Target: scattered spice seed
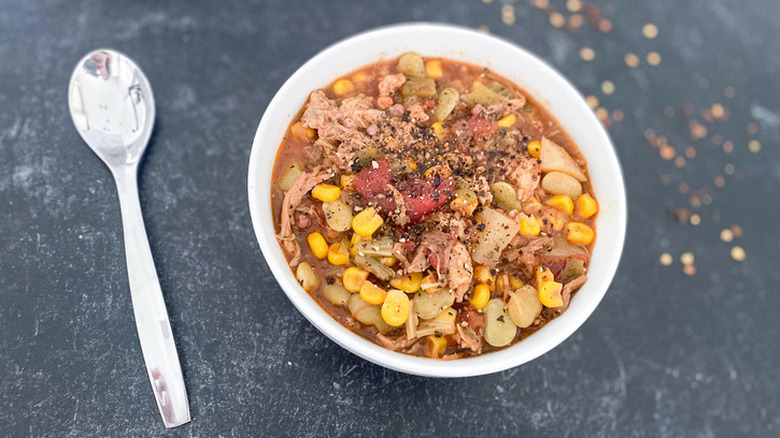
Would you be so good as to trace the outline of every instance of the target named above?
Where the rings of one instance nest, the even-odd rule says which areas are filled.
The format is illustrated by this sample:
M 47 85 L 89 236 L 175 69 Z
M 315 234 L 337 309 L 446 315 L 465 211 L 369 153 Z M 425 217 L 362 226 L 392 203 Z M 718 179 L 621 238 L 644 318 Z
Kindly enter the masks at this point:
M 662 174 L 660 178 L 660 180 L 663 185 L 667 185 L 671 183 L 671 179 L 670 175 L 666 174 Z
M 729 163 L 724 166 L 724 172 L 728 175 L 733 175 L 735 171 L 735 167 L 733 164 Z
M 627 53 L 624 58 L 625 63 L 628 67 L 633 68 L 637 67 L 640 63 L 640 59 L 639 58 L 636 54 L 632 53 Z
M 567 9 L 572 12 L 579 12 L 582 8 L 582 4 L 581 0 L 567 0 L 566 5 Z
M 689 187 L 687 183 L 682 183 L 679 188 L 680 192 L 684 194 L 689 192 Z
M 557 12 L 553 12 L 549 17 L 550 24 L 554 27 L 558 28 L 562 27 L 565 23 L 565 19 L 563 15 Z
M 670 266 L 673 262 L 673 257 L 668 253 L 662 253 L 659 260 L 662 265 L 666 266 Z
M 652 66 L 658 66 L 661 62 L 661 56 L 659 53 L 655 52 L 651 52 L 647 54 L 647 63 Z
M 615 86 L 613 82 L 612 82 L 608 80 L 603 82 L 602 81 L 601 88 L 603 93 L 609 95 L 613 94 L 615 90 Z
M 733 241 L 734 237 L 734 236 L 733 232 L 729 229 L 723 229 L 720 234 L 720 239 L 724 242 L 729 242 Z
M 693 214 L 690 219 L 690 221 L 691 225 L 696 226 L 700 224 L 701 222 L 701 217 L 697 214 Z
M 580 51 L 580 56 L 584 61 L 588 61 L 588 62 L 593 60 L 595 56 L 595 54 L 594 50 L 589 47 L 583 47 Z
M 689 210 L 681 208 L 672 208 L 669 212 L 670 216 L 674 219 L 678 221 L 678 223 L 683 224 L 687 223 L 690 218 L 691 214 Z
M 658 33 L 658 27 L 651 23 L 647 23 L 649 24 L 645 24 L 642 28 L 642 33 L 646 38 L 651 39 L 657 37 Z
M 696 270 L 695 266 L 691 265 L 688 265 L 683 267 L 683 272 L 687 275 L 691 276 L 695 275 L 696 271 Z
M 731 249 L 730 254 L 733 260 L 738 261 L 744 261 L 746 257 L 746 253 L 744 249 L 739 246 L 735 246 Z
M 598 29 L 603 33 L 609 33 L 612 29 L 613 26 L 611 21 L 607 19 L 603 18 L 599 20 L 598 25 Z
M 663 146 L 660 150 L 660 156 L 665 160 L 671 160 L 675 157 L 676 153 L 675 149 L 673 147 L 669 146 Z
M 512 25 L 515 21 L 515 9 L 513 5 L 509 4 L 504 4 L 501 9 L 503 23 L 507 25 Z
M 696 155 L 696 150 L 692 147 L 687 147 L 685 151 L 685 154 L 688 159 L 693 159 Z
M 736 93 L 734 88 L 730 86 L 729 86 L 724 89 L 724 95 L 728 98 L 734 98 Z
M 761 143 L 757 140 L 751 140 L 748 144 L 748 148 L 750 152 L 755 153 L 759 152 L 761 149 Z
M 614 112 L 613 110 L 612 119 L 615 121 L 622 121 L 624 117 L 624 115 L 622 111 L 620 110 L 615 110 Z
M 733 233 L 735 238 L 740 238 L 742 235 L 742 228 L 738 225 L 732 225 L 732 227 L 730 228 Z
M 716 187 L 721 188 L 725 185 L 725 178 L 721 177 L 723 176 L 719 176 L 715 178 L 714 183 Z
M 712 116 L 716 119 L 721 120 L 725 118 L 726 114 L 725 108 L 720 104 L 716 103 L 717 104 L 713 104 L 710 110 Z
M 694 254 L 691 252 L 686 252 L 681 255 L 680 259 L 682 264 L 688 266 L 686 265 L 691 265 L 694 263 L 695 257 L 694 259 Z
M 540 9 L 546 9 L 549 5 L 549 0 L 534 0 L 531 2 L 535 5 L 534 6 Z
M 580 14 L 573 14 L 568 18 L 567 27 L 568 29 L 574 31 L 578 29 L 583 25 L 584 21 L 584 17 Z
M 586 101 L 589 107 L 594 110 L 599 107 L 599 100 L 596 96 L 590 95 L 586 98 Z
M 730 154 L 733 152 L 734 148 L 734 146 L 732 142 L 730 141 L 725 141 L 723 144 L 723 149 L 725 153 Z
M 607 109 L 603 107 L 600 107 L 596 109 L 595 113 L 598 118 L 603 122 L 605 122 L 605 123 L 609 121 L 609 113 Z
M 684 157 L 680 156 L 678 156 L 675 160 L 674 162 L 677 167 L 680 168 L 684 167 L 686 163 L 686 161 Z
M 707 128 L 696 120 L 690 120 L 689 125 L 690 135 L 693 140 L 699 140 L 707 137 Z
M 748 124 L 747 129 L 748 134 L 753 135 L 755 135 L 758 131 L 758 125 L 756 122 L 752 122 Z

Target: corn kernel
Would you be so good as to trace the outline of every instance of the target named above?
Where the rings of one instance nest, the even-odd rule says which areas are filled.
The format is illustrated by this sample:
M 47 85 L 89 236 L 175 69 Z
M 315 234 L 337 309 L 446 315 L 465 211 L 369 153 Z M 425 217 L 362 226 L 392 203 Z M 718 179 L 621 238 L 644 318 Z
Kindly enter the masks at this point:
M 414 273 L 409 273 L 399 278 L 394 278 L 390 280 L 390 285 L 395 288 L 403 291 L 409 293 L 414 293 L 419 291 L 421 287 L 423 274 L 419 272 L 412 272 Z
M 583 194 L 577 198 L 577 215 L 585 219 L 590 218 L 598 212 L 598 205 L 595 199 L 591 195 L 587 194 Z
M 406 164 L 407 166 L 410 170 L 415 171 L 417 168 L 417 162 L 413 159 L 410 157 L 409 156 L 406 160 Z
M 472 297 L 469 302 L 477 309 L 481 309 L 485 307 L 490 299 L 491 293 L 490 289 L 486 285 L 482 284 L 477 284 L 472 291 Z
M 328 245 L 325 239 L 320 232 L 314 232 L 309 234 L 306 239 L 309 246 L 313 255 L 318 259 L 322 260 L 327 256 L 328 252 Z
M 355 90 L 352 82 L 346 79 L 340 79 L 333 84 L 333 90 L 336 95 L 340 97 L 351 93 Z
M 457 311 L 451 307 L 449 307 L 445 309 L 433 319 L 448 322 L 455 322 L 457 315 Z
M 447 347 L 447 339 L 443 336 L 428 335 L 426 338 L 429 348 L 429 357 L 434 358 L 440 358 L 444 353 Z
M 441 122 L 435 122 L 429 127 L 432 129 L 434 134 L 439 141 L 441 141 L 445 138 L 446 134 L 446 127 L 445 129 Z
M 327 256 L 329 262 L 333 265 L 343 265 L 349 262 L 350 257 L 349 256 L 348 245 L 345 240 L 340 242 L 337 242 L 330 245 Z
M 558 195 L 550 197 L 547 201 L 547 203 L 571 215 L 574 210 L 574 202 L 569 196 L 565 195 Z
M 386 266 L 390 267 L 394 266 L 397 262 L 397 259 L 394 257 L 383 257 L 379 259 L 380 263 L 384 264 Z
M 291 132 L 294 138 L 305 141 L 309 141 L 314 139 L 316 135 L 316 131 L 312 128 L 305 126 L 301 121 L 297 121 L 291 128 Z
M 454 197 L 450 204 L 451 209 L 465 216 L 471 216 L 478 205 L 478 198 L 476 194 L 473 190 L 466 188 L 459 188 L 454 193 Z
M 524 285 L 523 281 L 518 278 L 514 276 L 509 277 L 511 289 L 513 290 L 517 290 L 523 287 Z
M 343 173 L 339 178 L 341 189 L 349 191 L 354 191 L 354 182 L 356 178 L 356 174 L 347 173 Z
M 390 290 L 387 294 L 381 308 L 381 315 L 384 321 L 389 325 L 395 327 L 403 325 L 408 320 L 410 311 L 410 302 L 408 297 L 404 292 L 397 290 Z
M 588 245 L 594 241 L 595 233 L 591 227 L 581 222 L 569 222 L 566 227 L 566 237 L 569 242 L 579 244 Z
M 539 223 L 535 216 L 524 216 L 520 220 L 520 233 L 526 235 L 539 235 L 541 231 L 541 228 Z
M 375 305 L 379 305 L 383 303 L 387 294 L 385 290 L 375 285 L 369 281 L 364 281 L 360 289 L 360 298 L 364 301 L 370 304 Z
M 533 141 L 528 144 L 527 148 L 529 153 L 533 158 L 537 158 L 537 160 L 540 156 L 541 150 L 541 142 L 539 141 Z
M 347 268 L 342 276 L 342 284 L 344 288 L 351 292 L 359 292 L 363 284 L 366 280 L 368 278 L 369 272 L 353 266 Z
M 437 80 L 443 76 L 442 65 L 440 60 L 430 60 L 425 63 L 425 71 L 427 76 Z
M 355 216 L 352 221 L 352 227 L 355 232 L 361 236 L 365 237 L 369 237 L 384 223 L 383 219 L 379 215 L 373 207 L 368 207 Z
M 426 170 L 423 175 L 427 178 L 433 175 L 437 175 L 441 178 L 445 178 L 451 176 L 451 171 L 449 167 L 444 165 L 434 165 Z
M 368 79 L 368 74 L 364 72 L 361 71 L 353 75 L 352 79 L 356 82 L 363 82 Z
M 499 127 L 508 128 L 512 127 L 516 122 L 518 117 L 514 114 L 510 114 L 498 120 L 497 124 Z
M 494 291 L 496 286 L 496 278 L 495 271 L 488 267 L 483 265 L 479 265 L 474 268 L 473 279 L 476 282 L 484 285 L 488 287 L 489 291 Z
M 544 281 L 539 289 L 539 299 L 544 306 L 551 308 L 559 307 L 563 305 L 563 299 L 561 294 L 563 285 L 561 283 L 553 281 Z
M 560 212 L 549 212 L 545 214 L 545 219 L 552 225 L 553 229 L 557 231 L 562 229 L 565 224 L 565 220 L 562 216 L 564 215 Z
M 546 267 L 540 266 L 537 270 L 535 274 L 534 285 L 537 290 L 539 290 L 544 282 L 550 281 L 554 281 L 554 276 L 550 269 Z
M 311 193 L 314 198 L 319 200 L 323 202 L 332 202 L 339 199 L 341 191 L 339 187 L 333 185 L 327 184 L 318 184 L 312 189 Z
M 430 273 L 426 275 L 421 279 L 421 288 L 427 291 L 440 289 L 439 284 L 438 276 L 434 273 Z

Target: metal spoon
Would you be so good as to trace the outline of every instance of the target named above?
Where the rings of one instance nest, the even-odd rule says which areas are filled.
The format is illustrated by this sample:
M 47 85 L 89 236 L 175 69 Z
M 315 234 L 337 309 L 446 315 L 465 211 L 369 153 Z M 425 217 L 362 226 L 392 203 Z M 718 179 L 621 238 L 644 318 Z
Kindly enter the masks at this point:
M 150 85 L 140 68 L 124 54 L 107 48 L 88 53 L 77 65 L 70 80 L 68 96 L 70 112 L 74 123 L 82 138 L 110 169 L 116 182 L 122 215 L 127 264 L 133 309 L 143 355 L 158 407 L 166 427 L 174 427 L 191 421 L 187 395 L 166 309 L 143 222 L 137 188 L 137 176 L 138 164 L 150 138 L 155 118 L 155 105 Z

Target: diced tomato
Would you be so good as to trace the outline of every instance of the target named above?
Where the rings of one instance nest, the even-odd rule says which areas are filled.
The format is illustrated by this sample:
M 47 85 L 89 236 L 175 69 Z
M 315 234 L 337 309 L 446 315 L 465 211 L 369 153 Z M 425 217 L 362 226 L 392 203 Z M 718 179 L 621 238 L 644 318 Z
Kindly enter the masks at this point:
M 379 206 L 383 212 L 389 212 L 395 210 L 396 204 L 391 192 L 387 186 L 393 184 L 391 169 L 387 160 L 375 161 L 376 166 L 373 165 L 363 169 L 358 173 L 354 181 L 355 190 L 367 200 Z
M 408 190 L 400 190 L 404 196 L 404 200 L 407 212 L 411 223 L 417 222 L 447 203 L 450 199 L 453 188 L 453 182 L 449 179 L 441 179 L 438 186 L 432 181 L 417 179 L 412 179 L 408 185 Z
M 485 117 L 481 115 L 475 115 L 468 119 L 467 123 L 472 135 L 475 137 L 480 137 L 485 138 L 489 137 L 496 131 L 497 127 L 497 123 Z

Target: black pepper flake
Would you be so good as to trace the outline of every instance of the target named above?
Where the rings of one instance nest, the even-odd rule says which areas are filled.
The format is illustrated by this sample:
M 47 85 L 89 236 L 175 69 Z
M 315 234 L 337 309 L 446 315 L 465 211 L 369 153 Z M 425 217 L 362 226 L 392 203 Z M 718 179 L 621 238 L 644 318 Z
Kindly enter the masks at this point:
M 329 277 L 326 279 L 326 283 L 329 285 L 331 285 L 335 284 L 335 279 Z
M 440 338 L 444 335 L 439 331 L 435 331 L 434 334 L 435 337 Z
M 478 231 L 484 231 L 486 227 L 484 223 L 479 223 L 477 226 Z
M 504 315 L 500 315 L 497 319 L 497 321 L 502 322 L 502 323 L 506 321 L 505 320 Z
M 509 263 L 509 259 L 507 258 L 503 258 L 502 261 L 502 263 Z

